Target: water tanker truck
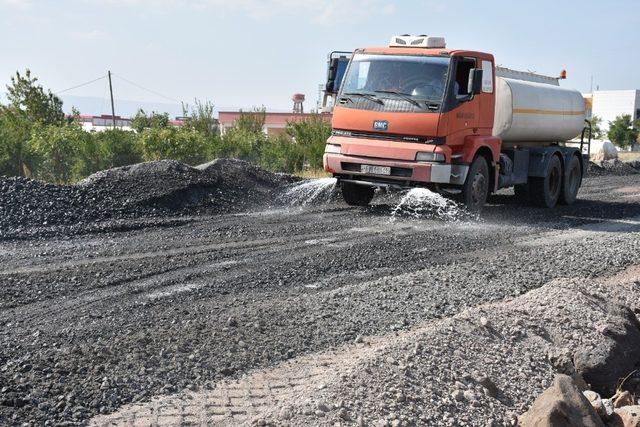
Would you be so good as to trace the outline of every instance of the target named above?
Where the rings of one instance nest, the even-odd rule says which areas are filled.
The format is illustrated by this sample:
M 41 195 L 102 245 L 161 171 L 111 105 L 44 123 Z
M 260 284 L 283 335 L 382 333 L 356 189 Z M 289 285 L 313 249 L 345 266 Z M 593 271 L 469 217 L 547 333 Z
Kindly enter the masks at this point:
M 369 204 L 377 187 L 425 187 L 447 194 L 457 194 L 470 211 L 480 211 L 491 193 L 503 188 L 514 187 L 516 197 L 544 207 L 552 207 L 559 203 L 571 204 L 575 202 L 588 162 L 590 131 L 585 126 L 585 109 L 583 97 L 578 91 L 559 87 L 559 80 L 565 75 L 555 78 L 497 67 L 491 54 L 467 50 L 447 49 L 443 38 L 424 36 L 393 36 L 389 46 L 358 49 L 351 53 L 335 52 L 329 56 L 325 101 L 333 109 L 332 134 L 327 142 L 323 159 L 324 169 L 338 179 L 347 204 L 363 206 Z M 580 143 L 568 142 L 580 135 Z

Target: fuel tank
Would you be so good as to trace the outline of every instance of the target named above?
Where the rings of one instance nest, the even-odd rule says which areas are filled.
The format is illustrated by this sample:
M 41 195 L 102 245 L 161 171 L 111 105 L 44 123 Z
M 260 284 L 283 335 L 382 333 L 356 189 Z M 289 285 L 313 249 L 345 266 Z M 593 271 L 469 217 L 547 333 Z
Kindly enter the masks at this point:
M 495 111 L 493 135 L 501 138 L 504 143 L 538 143 L 542 146 L 546 143 L 567 141 L 579 135 L 584 127 L 585 107 L 583 96 L 578 91 L 548 84 L 500 77 L 496 77 L 496 86 Z

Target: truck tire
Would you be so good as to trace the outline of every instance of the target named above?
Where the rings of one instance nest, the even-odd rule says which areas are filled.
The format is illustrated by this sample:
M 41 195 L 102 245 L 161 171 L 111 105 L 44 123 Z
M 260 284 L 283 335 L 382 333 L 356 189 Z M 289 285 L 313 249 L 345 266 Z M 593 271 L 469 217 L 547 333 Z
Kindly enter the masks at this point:
M 343 182 L 342 185 L 342 192 L 343 198 L 346 203 L 351 206 L 367 206 L 371 201 L 374 195 L 374 187 L 359 185 L 347 182 Z
M 529 182 L 530 198 L 533 204 L 542 207 L 551 208 L 556 205 L 562 191 L 562 169 L 561 162 L 558 156 L 553 155 L 548 164 L 545 177 L 530 177 Z
M 562 191 L 560 197 L 560 203 L 567 205 L 571 205 L 576 201 L 578 192 L 582 181 L 582 171 L 578 157 L 573 154 L 563 180 Z
M 462 190 L 463 201 L 466 208 L 471 212 L 480 212 L 487 200 L 489 192 L 489 168 L 486 159 L 482 156 L 477 156 L 471 165 L 469 172 Z

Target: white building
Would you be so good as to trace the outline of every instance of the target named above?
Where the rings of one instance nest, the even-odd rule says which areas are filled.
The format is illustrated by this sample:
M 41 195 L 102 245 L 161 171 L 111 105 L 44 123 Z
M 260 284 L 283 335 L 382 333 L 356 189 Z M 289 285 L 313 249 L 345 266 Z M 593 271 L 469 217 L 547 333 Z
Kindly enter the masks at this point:
M 592 104 L 591 108 L 592 116 L 597 116 L 602 119 L 601 128 L 606 132 L 609 127 L 609 122 L 614 121 L 618 116 L 625 115 L 630 115 L 633 120 L 640 119 L 640 90 L 606 90 L 604 91 L 594 91 L 592 97 Z
M 76 117 L 76 119 L 85 131 L 102 131 L 113 128 L 113 116 L 109 115 L 94 116 L 92 115 L 80 115 Z M 115 116 L 115 124 L 117 128 L 124 130 L 131 130 L 131 119 L 121 117 L 119 116 Z

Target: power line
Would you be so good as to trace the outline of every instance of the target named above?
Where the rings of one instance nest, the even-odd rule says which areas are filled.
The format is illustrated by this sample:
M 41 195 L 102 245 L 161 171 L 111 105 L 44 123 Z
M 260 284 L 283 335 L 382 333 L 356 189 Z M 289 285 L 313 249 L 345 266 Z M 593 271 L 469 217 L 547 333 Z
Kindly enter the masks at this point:
M 75 89 L 85 86 L 98 81 L 107 77 L 106 75 L 99 77 L 90 81 L 74 86 L 60 91 L 54 92 L 56 95 Z
M 162 94 L 156 91 L 147 88 L 123 77 L 114 73 L 110 73 L 114 76 L 130 84 L 148 92 L 156 95 L 171 101 L 176 102 L 181 104 L 183 102 L 181 101 L 176 99 Z

